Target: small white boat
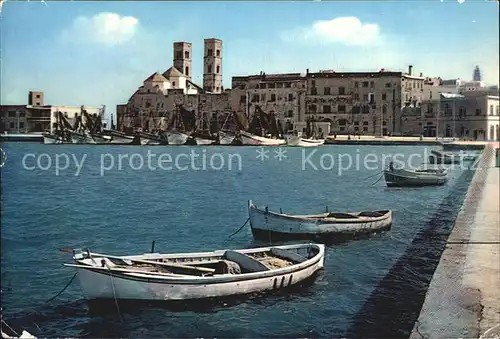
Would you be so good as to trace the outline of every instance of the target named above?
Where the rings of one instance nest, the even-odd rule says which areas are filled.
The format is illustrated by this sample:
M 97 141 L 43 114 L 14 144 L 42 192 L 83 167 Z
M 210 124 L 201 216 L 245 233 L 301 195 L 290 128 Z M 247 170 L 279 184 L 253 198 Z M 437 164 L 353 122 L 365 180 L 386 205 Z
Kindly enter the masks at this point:
M 92 134 L 91 136 L 95 142 L 95 143 L 100 144 L 107 144 L 111 143 L 112 139 L 112 137 L 108 135 L 98 134 Z
M 156 145 L 167 145 L 169 141 L 165 139 L 163 135 L 158 135 L 145 132 L 139 132 L 140 140 L 141 145 L 151 146 Z
M 208 139 L 197 137 L 195 137 L 196 143 L 198 145 L 211 145 L 215 143 L 215 140 Z
M 221 131 L 223 130 L 219 131 L 219 141 L 220 145 L 232 145 L 236 137 L 236 135 L 232 133 L 225 131 Z
M 243 145 L 247 145 L 268 146 L 279 146 L 284 145 L 286 144 L 286 140 L 282 139 L 276 139 L 257 136 L 248 132 L 241 130 L 240 132 L 241 140 Z
M 43 136 L 44 144 L 61 144 L 66 143 L 61 136 L 57 136 L 52 134 L 46 133 L 44 133 Z
M 361 234 L 367 234 L 389 229 L 392 224 L 392 211 L 388 210 L 370 211 L 346 213 L 325 213 L 310 215 L 293 215 L 282 213 L 270 212 L 268 208 L 260 209 L 249 200 L 248 205 L 250 223 L 253 235 L 258 239 L 269 240 L 269 237 L 300 238 L 321 237 L 329 236 L 333 237 L 354 236 Z
M 185 145 L 189 137 L 187 134 L 178 131 L 172 130 L 169 131 L 163 133 L 167 134 L 166 135 L 168 140 L 168 144 L 171 145 Z
M 111 137 L 111 141 L 108 143 L 113 144 L 118 144 L 122 145 L 133 144 L 135 140 L 135 136 L 126 134 L 115 130 L 106 130 L 105 129 L 104 134 Z
M 2 318 L 1 322 L 2 324 L 2 328 L 1 332 L 2 338 L 9 339 L 15 339 L 20 338 L 25 339 L 32 338 L 36 339 L 37 338 L 25 330 L 23 330 L 19 336 Z M 10 334 L 6 333 L 8 328 L 9 332 L 13 332 Z
M 431 154 L 429 157 L 429 162 L 433 164 L 458 164 L 462 162 L 463 161 L 472 161 L 476 159 L 476 155 L 469 155 L 461 153 L 462 154 L 455 154 L 448 152 L 442 152 L 434 150 L 431 150 Z
M 87 300 L 105 299 L 152 300 L 187 300 L 235 295 L 276 290 L 293 285 L 313 276 L 317 271 L 323 268 L 325 249 L 322 244 L 297 244 L 289 245 L 236 250 L 220 250 L 211 252 L 176 254 L 147 253 L 142 255 L 128 256 L 113 256 L 104 254 L 92 253 L 87 249 L 73 250 L 73 264 L 63 264 L 78 269 L 78 276 L 82 290 Z
M 391 168 L 387 170 L 384 170 L 384 177 L 388 187 L 428 186 L 440 186 L 446 184 L 449 175 L 445 169 L 421 169 L 412 171 L 412 170 Z
M 303 138 L 299 136 L 294 135 L 290 135 L 286 137 L 286 142 L 288 146 L 297 147 L 315 147 L 323 145 L 325 143 L 325 139 L 321 140 L 312 138 Z
M 96 144 L 95 140 L 92 137 L 92 136 L 84 132 L 85 133 L 79 133 L 74 131 L 70 131 L 71 135 L 71 139 L 73 144 Z

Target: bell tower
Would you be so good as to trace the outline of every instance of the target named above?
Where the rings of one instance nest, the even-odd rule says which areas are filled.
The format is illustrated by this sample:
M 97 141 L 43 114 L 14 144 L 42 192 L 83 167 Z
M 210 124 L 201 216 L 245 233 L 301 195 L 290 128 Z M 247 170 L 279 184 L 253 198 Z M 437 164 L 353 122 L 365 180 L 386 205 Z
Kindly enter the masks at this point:
M 204 39 L 204 63 L 203 86 L 204 90 L 214 93 L 221 93 L 223 89 L 222 80 L 222 40 L 214 38 Z

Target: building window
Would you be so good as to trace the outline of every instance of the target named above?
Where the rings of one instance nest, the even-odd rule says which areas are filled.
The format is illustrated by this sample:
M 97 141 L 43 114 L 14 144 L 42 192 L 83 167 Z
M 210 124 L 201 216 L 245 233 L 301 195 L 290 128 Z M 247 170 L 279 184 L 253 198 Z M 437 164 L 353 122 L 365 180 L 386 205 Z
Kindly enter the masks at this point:
M 324 90 L 324 95 L 330 95 L 331 93 L 331 88 L 329 87 L 325 87 Z
M 294 94 L 290 93 L 288 95 L 288 101 L 293 101 L 294 97 L 293 99 L 293 95 Z
M 343 87 L 339 87 L 338 92 L 339 95 L 345 95 L 345 88 Z
M 391 88 L 392 84 L 391 86 L 391 83 L 385 83 L 385 87 L 387 88 Z
M 311 95 L 317 95 L 317 88 L 316 87 L 312 87 L 311 90 Z
M 363 94 L 363 101 L 368 101 L 368 94 Z
M 354 100 L 359 100 L 359 97 L 360 99 L 359 93 L 354 93 Z
M 382 95 L 382 100 L 386 100 L 387 98 L 387 96 L 384 92 Z
M 368 127 L 363 127 L 363 132 L 368 132 Z
M 207 55 L 208 57 L 212 57 L 213 55 L 213 50 L 212 49 L 208 49 L 207 51 Z
M 14 122 L 10 122 L 10 128 L 13 129 L 15 128 L 15 123 Z
M 311 86 L 314 87 L 315 87 L 316 83 L 315 85 L 315 80 L 312 80 L 311 82 Z
M 357 127 L 354 127 L 354 129 L 356 132 L 359 131 L 359 127 L 355 126 Z
M 355 114 L 359 114 L 361 112 L 361 108 L 358 106 L 353 106 L 352 109 L 352 113 Z
M 370 84 L 370 85 L 373 89 L 374 85 L 374 81 L 371 81 Z
M 185 51 L 184 55 L 185 53 L 185 59 L 189 59 L 189 51 Z
M 382 108 L 382 113 L 385 113 L 383 114 L 387 113 L 387 107 L 385 104 Z
M 363 121 L 363 125 L 366 126 L 369 124 L 368 121 Z
M 216 92 L 220 91 L 219 90 L 219 87 L 216 87 Z
M 375 102 L 375 95 L 374 93 L 370 93 L 369 96 L 369 100 L 371 105 L 372 103 L 372 106 Z
M 338 105 L 338 112 L 341 113 L 345 113 L 346 110 L 346 106 L 344 105 Z
M 185 67 L 185 75 L 188 76 L 189 76 L 189 67 Z
M 25 117 L 25 111 L 19 111 L 19 117 Z
M 497 105 L 496 108 L 496 114 L 498 117 L 499 113 L 499 105 Z
M 254 102 L 259 102 L 259 95 L 257 94 L 253 94 L 252 99 L 251 101 Z
M 176 59 L 182 59 L 182 51 L 176 51 Z
M 494 106 L 492 105 L 490 105 L 490 115 L 494 115 Z
M 288 110 L 288 114 L 287 117 L 292 118 L 293 116 L 293 110 Z
M 265 93 L 260 95 L 262 96 L 260 97 L 262 102 L 264 102 L 266 99 L 266 94 Z
M 216 67 L 216 73 L 219 74 L 220 72 L 220 67 L 218 64 Z
M 369 113 L 370 110 L 369 107 L 370 106 L 364 105 L 362 107 L 362 113 L 366 114 Z
M 176 85 L 175 81 L 173 81 L 172 84 L 173 87 L 177 86 Z
M 212 73 L 212 65 L 208 65 L 207 68 L 207 73 Z
M 477 109 L 476 110 L 476 116 L 482 115 L 481 114 L 481 109 L 479 108 Z
M 285 85 L 286 88 L 291 88 L 292 87 L 290 82 L 286 82 Z
M 315 106 L 317 105 L 312 104 L 314 105 L 310 105 L 309 107 L 309 111 L 314 112 L 316 112 L 317 107 Z
M 9 111 L 8 113 L 8 117 L 16 117 L 16 111 Z
M 246 102 L 246 95 L 241 95 L 240 98 L 240 103 L 242 103 Z
M 276 101 L 276 94 L 271 94 L 271 98 L 270 101 L 272 102 Z
M 216 51 L 216 56 L 219 57 L 220 57 L 221 53 L 220 55 L 220 51 L 218 48 Z
M 276 84 L 274 83 L 269 83 L 267 87 L 270 88 L 276 88 Z
M 19 128 L 22 129 L 24 128 L 24 122 L 20 122 L 19 124 Z
M 260 83 L 259 85 L 260 89 L 265 89 L 267 84 L 265 83 Z
M 357 88 L 359 87 L 359 84 L 356 80 L 354 83 L 354 87 Z
M 323 113 L 331 113 L 331 106 L 329 105 L 324 105 L 323 108 Z
M 37 94 L 36 97 L 38 100 L 40 98 L 40 94 Z
M 363 87 L 366 88 L 368 88 L 369 84 L 369 82 L 368 81 L 364 81 L 363 83 Z

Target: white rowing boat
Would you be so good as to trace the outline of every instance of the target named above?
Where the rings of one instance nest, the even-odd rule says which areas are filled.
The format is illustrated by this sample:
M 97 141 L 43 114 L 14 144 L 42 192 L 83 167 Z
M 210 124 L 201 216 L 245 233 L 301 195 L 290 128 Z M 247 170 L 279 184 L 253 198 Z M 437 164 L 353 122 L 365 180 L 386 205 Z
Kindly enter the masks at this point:
M 311 138 L 303 138 L 299 136 L 292 135 L 288 135 L 286 139 L 287 146 L 300 147 L 315 147 L 323 145 L 325 142 L 324 138 L 323 140 Z
M 255 135 L 245 131 L 241 130 L 240 133 L 241 140 L 243 145 L 266 146 L 276 146 L 285 145 L 286 143 L 285 139 L 280 139 L 268 138 Z
M 253 234 L 256 239 L 269 239 L 270 236 L 274 237 L 297 238 L 315 238 L 319 236 L 340 236 L 354 236 L 360 234 L 366 234 L 389 229 L 392 224 L 392 211 L 388 210 L 356 212 L 348 213 L 325 213 L 310 215 L 293 215 L 282 213 L 270 212 L 268 208 L 260 209 L 249 200 L 248 205 L 250 223 Z
M 276 290 L 296 284 L 310 277 L 324 266 L 324 244 L 296 244 L 289 245 L 238 250 L 220 250 L 211 252 L 195 253 L 171 254 L 150 253 L 132 256 L 113 256 L 104 254 L 92 253 L 87 249 L 73 250 L 74 263 L 65 265 L 78 269 L 78 276 L 83 293 L 88 300 L 101 299 L 156 300 L 185 300 L 236 295 Z
M 400 169 L 393 168 L 388 170 L 384 170 L 384 176 L 386 183 L 388 187 L 425 186 L 440 186 L 446 184 L 448 177 L 448 172 L 444 169 L 423 169 L 411 171 L 412 170 Z

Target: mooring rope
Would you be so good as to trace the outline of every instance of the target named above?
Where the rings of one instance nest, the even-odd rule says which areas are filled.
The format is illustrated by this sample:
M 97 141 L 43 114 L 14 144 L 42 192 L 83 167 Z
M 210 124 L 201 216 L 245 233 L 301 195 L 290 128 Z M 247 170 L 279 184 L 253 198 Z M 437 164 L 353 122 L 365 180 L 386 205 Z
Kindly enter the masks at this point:
M 73 276 L 63 289 L 57 294 L 53 297 L 47 300 L 47 301 L 43 304 L 48 303 L 56 298 L 64 292 L 70 285 L 76 276 L 78 272 L 75 272 L 75 274 Z
M 376 173 L 365 178 L 366 179 L 368 179 L 377 175 L 385 171 L 384 170 L 384 169 Z
M 250 219 L 250 217 L 248 217 L 248 218 L 242 226 L 235 232 L 228 237 L 228 239 L 235 235 L 243 229 L 246 224 L 247 224 Z
M 117 312 L 121 322 L 123 323 L 123 318 L 122 318 L 118 302 L 116 295 L 115 287 L 113 277 L 110 268 L 108 267 L 110 277 L 112 286 L 113 293 L 116 309 L 117 307 Z
M 371 184 L 370 186 L 373 186 L 374 185 L 381 180 L 384 176 L 385 175 L 383 175 L 379 177 L 378 180 Z
M 11 331 L 18 337 L 19 337 L 19 333 L 18 335 L 17 332 L 11 327 L 2 319 L 3 320 L 1 320 L 3 324 L 7 326 L 7 328 Z

